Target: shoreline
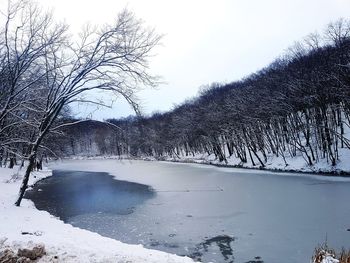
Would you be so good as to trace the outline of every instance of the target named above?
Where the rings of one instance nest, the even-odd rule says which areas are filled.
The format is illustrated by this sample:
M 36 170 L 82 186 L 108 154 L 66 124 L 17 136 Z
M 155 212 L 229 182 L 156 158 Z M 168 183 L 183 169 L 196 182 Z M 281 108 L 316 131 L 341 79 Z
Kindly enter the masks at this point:
M 227 168 L 232 168 L 250 170 L 263 171 L 277 173 L 292 173 L 297 174 L 299 173 L 307 175 L 314 175 L 330 177 L 349 178 L 350 178 L 350 172 L 342 171 L 336 172 L 338 171 L 311 171 L 295 170 L 291 169 L 289 170 L 281 169 L 277 169 L 258 167 L 247 167 L 239 165 L 221 164 L 209 162 L 184 161 L 178 160 L 154 160 L 157 161 L 166 162 L 183 163 L 198 164 Z
M 114 156 L 90 156 L 88 157 L 83 157 L 77 158 L 73 157 L 63 158 L 65 160 L 85 159 L 86 160 L 92 159 L 94 160 L 105 159 L 128 160 L 133 160 L 150 161 L 150 162 L 154 161 L 176 163 L 205 165 L 224 168 L 231 168 L 248 170 L 257 171 L 262 171 L 276 173 L 288 173 L 295 174 L 312 175 L 316 175 L 321 177 L 342 178 L 350 178 L 350 171 L 345 171 L 341 170 L 335 171 L 300 170 L 294 169 L 280 169 L 276 168 L 256 167 L 250 167 L 239 165 L 217 163 L 209 161 L 188 159 L 170 159 L 160 158 L 158 159 L 154 157 L 134 157 L 126 156 L 122 157 Z

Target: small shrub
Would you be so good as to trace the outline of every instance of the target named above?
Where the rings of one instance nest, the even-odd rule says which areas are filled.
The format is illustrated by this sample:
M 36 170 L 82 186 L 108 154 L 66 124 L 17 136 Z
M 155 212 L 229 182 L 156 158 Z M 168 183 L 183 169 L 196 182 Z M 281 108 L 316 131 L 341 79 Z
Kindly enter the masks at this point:
M 350 250 L 348 250 L 348 251 L 343 248 L 341 252 L 337 253 L 335 250 L 328 247 L 326 243 L 316 248 L 313 255 L 312 260 L 313 263 L 338 263 L 336 262 L 343 263 L 350 263 Z

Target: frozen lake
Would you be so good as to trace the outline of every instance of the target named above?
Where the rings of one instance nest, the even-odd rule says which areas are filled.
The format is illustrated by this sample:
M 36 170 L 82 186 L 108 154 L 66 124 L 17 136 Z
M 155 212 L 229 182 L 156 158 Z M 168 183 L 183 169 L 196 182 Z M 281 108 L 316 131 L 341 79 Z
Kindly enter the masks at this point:
M 309 262 L 315 246 L 327 239 L 329 246 L 336 248 L 350 247 L 350 190 L 350 179 L 278 174 L 269 172 L 228 168 L 219 168 L 210 166 L 159 162 L 104 160 L 74 160 L 51 164 L 51 168 L 56 170 L 53 177 L 41 181 L 29 194 L 38 208 L 46 210 L 75 226 L 97 232 L 103 235 L 128 243 L 136 244 L 140 243 L 147 247 L 183 255 L 187 255 L 204 262 L 250 262 L 281 263 Z

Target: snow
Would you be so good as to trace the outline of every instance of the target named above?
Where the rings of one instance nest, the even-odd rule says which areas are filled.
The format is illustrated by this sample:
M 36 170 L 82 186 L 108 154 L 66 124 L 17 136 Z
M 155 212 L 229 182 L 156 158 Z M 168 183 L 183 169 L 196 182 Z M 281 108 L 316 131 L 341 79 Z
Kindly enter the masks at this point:
M 35 244 L 44 244 L 46 249 L 47 254 L 37 262 L 136 262 L 166 262 L 170 263 L 180 262 L 184 263 L 193 261 L 187 257 L 183 257 L 159 251 L 147 249 L 139 245 L 132 245 L 123 243 L 116 240 L 104 237 L 96 233 L 74 227 L 63 222 L 46 212 L 37 210 L 31 201 L 24 199 L 20 207 L 14 206 L 21 181 L 21 171 L 18 176 L 15 169 L 0 168 L 0 252 L 6 248 L 11 248 L 16 252 L 18 248 L 31 247 Z M 43 178 L 51 175 L 50 169 L 32 173 L 29 185 L 30 185 Z
M 322 258 L 322 260 L 320 261 L 317 260 L 317 262 L 324 263 L 337 263 L 340 261 L 334 257 L 334 255 L 326 251 L 322 250 L 320 253 L 320 254 Z M 314 263 L 316 262 L 316 258 L 314 261 Z
M 330 255 L 326 255 L 325 258 L 320 262 L 323 263 L 337 263 L 340 261 L 338 260 L 334 258 L 332 258 L 334 257 Z
M 290 157 L 286 154 L 286 162 L 288 163 L 287 167 L 282 157 L 277 157 L 271 154 L 267 156 L 267 161 L 265 164 L 265 169 L 269 170 L 284 171 L 302 172 L 309 173 L 350 173 L 350 149 L 344 148 L 339 149 L 339 159 L 338 163 L 334 167 L 325 159 L 320 159 L 318 162 L 311 166 L 307 165 L 302 155 L 301 154 L 295 157 Z M 214 154 L 209 155 L 205 153 L 197 154 L 185 156 L 186 155 L 181 155 L 174 157 L 167 156 L 162 160 L 170 161 L 174 161 L 190 163 L 209 164 L 238 167 L 247 168 L 258 168 L 261 166 L 256 159 L 255 161 L 255 167 L 249 159 L 246 163 L 242 163 L 241 160 L 233 155 L 230 157 L 226 155 L 227 162 L 221 162 L 217 159 L 216 159 Z

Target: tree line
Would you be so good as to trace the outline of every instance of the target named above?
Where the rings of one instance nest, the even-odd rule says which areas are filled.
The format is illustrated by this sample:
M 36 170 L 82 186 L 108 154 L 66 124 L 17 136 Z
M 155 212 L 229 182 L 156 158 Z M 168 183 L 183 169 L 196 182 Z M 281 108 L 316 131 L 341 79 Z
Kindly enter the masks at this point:
M 343 19 L 329 24 L 322 34 L 316 33 L 310 34 L 302 41 L 295 44 L 279 58 L 265 68 L 241 80 L 226 84 L 215 83 L 202 90 L 198 97 L 186 101 L 169 112 L 154 114 L 148 117 L 134 117 L 107 120 L 117 128 L 107 129 L 92 129 L 99 135 L 97 140 L 92 139 L 98 152 L 102 154 L 109 154 L 139 156 L 151 156 L 156 158 L 190 156 L 201 154 L 215 155 L 216 159 L 224 163 L 232 156 L 239 158 L 241 164 L 249 162 L 254 166 L 265 167 L 269 156 L 281 157 L 287 167 L 291 157 L 302 156 L 306 164 L 311 166 L 324 159 L 334 167 L 339 161 L 341 152 L 350 148 L 350 21 Z M 71 129 L 69 138 L 78 138 Z

